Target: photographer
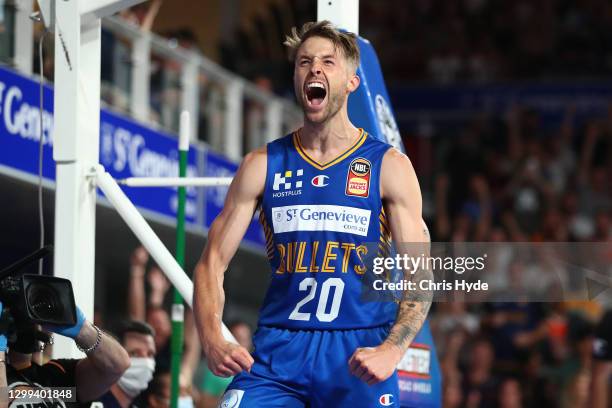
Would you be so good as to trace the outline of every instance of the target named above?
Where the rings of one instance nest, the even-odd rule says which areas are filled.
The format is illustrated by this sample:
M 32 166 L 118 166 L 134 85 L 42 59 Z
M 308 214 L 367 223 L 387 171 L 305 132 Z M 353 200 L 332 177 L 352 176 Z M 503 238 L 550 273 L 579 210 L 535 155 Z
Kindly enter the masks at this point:
M 46 334 L 38 330 L 35 325 L 17 321 L 16 335 L 9 338 L 8 364 L 6 364 L 7 389 L 10 408 L 37 406 L 40 402 L 47 406 L 78 406 L 81 402 L 93 400 L 107 391 L 122 375 L 130 365 L 129 355 L 118 342 L 85 319 L 84 314 L 77 308 L 76 324 L 72 326 L 46 326 L 46 330 L 74 339 L 78 348 L 86 354 L 86 359 L 64 359 L 52 360 L 42 365 L 33 363 L 31 354 L 40 350 L 40 341 L 45 339 Z M 0 354 L 2 351 L 2 339 L 7 333 L 0 333 Z

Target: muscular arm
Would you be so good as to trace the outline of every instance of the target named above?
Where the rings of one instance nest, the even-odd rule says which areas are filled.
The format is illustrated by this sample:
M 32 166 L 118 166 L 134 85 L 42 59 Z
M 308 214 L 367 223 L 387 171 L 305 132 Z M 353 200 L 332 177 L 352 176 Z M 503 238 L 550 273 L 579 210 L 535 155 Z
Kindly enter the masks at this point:
M 399 255 L 413 256 L 418 257 L 429 254 L 429 236 L 421 215 L 421 195 L 417 179 L 411 164 L 407 157 L 393 148 L 385 154 L 382 165 L 381 176 L 381 193 L 392 237 Z M 384 342 L 376 348 L 358 348 L 350 359 L 349 364 L 351 373 L 370 385 L 383 381 L 390 377 L 410 344 L 424 323 L 431 304 L 432 293 L 428 291 L 406 290 L 400 302 L 396 320 Z M 405 279 L 417 282 L 421 280 L 430 280 L 432 276 L 431 270 L 421 269 L 412 274 L 405 270 Z
M 229 189 L 223 209 L 212 225 L 208 235 L 208 242 L 194 271 L 194 315 L 198 332 L 211 369 L 215 375 L 229 376 L 241 370 L 227 358 L 228 350 L 222 351 L 224 341 L 221 331 L 221 321 L 224 304 L 224 292 L 223 288 L 224 274 L 242 239 L 252 219 L 258 200 L 264 189 L 266 170 L 266 152 L 264 148 L 251 153 L 245 157 Z M 251 360 L 249 353 L 243 349 L 247 353 L 241 361 Z M 239 366 L 244 367 L 238 360 Z
M 114 339 L 103 332 L 99 346 L 89 354 L 86 358 L 79 361 L 76 366 L 76 385 L 78 401 L 90 401 L 98 397 L 108 390 L 112 385 L 118 381 L 121 376 L 130 365 L 130 360 L 128 355 L 124 348 Z M 97 332 L 91 324 L 86 320 L 75 341 L 82 346 L 91 346 L 96 342 Z
M 381 187 L 383 200 L 393 241 L 399 254 L 417 257 L 429 254 L 429 239 L 427 230 L 422 220 L 422 202 L 420 188 L 413 168 L 408 158 L 395 149 L 390 149 L 384 157 L 381 172 Z M 431 305 L 432 295 L 431 291 L 413 290 L 407 290 L 400 302 L 396 320 L 385 343 L 397 346 L 403 355 L 423 324 L 425 320 Z M 405 279 L 417 282 L 432 279 L 432 271 L 427 269 L 420 269 L 413 274 L 405 270 Z

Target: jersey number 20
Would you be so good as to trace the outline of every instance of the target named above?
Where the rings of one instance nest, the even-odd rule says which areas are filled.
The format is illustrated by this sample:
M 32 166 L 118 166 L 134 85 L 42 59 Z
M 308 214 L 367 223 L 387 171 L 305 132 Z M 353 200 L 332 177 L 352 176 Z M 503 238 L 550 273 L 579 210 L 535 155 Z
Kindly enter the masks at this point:
M 337 318 L 339 311 L 342 296 L 345 284 L 341 278 L 328 278 L 322 283 L 316 314 L 317 319 L 322 322 L 330 322 Z M 304 278 L 299 285 L 299 291 L 305 291 L 309 290 L 308 294 L 300 301 L 297 304 L 289 316 L 290 320 L 309 321 L 311 317 L 311 313 L 301 312 L 298 310 L 307 303 L 314 299 L 316 295 L 317 286 L 317 282 L 315 278 Z M 329 312 L 326 312 L 330 290 L 334 286 L 333 300 Z

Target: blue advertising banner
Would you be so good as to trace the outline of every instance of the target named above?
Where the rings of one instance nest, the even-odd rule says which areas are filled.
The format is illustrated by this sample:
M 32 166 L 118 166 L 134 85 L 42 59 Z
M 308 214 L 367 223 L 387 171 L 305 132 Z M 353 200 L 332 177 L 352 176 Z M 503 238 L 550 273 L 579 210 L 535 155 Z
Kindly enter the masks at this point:
M 119 114 L 103 109 L 100 114 L 100 162 L 115 179 L 131 177 L 176 177 L 178 173 L 178 144 L 175 136 L 151 129 Z M 5 168 L 8 172 L 17 171 L 33 176 L 38 176 L 39 144 L 39 83 L 4 67 L 0 67 L 0 169 Z M 222 207 L 227 187 L 205 189 L 190 187 L 187 190 L 186 219 L 188 225 L 207 230 Z M 123 190 L 137 207 L 165 217 L 176 218 L 177 189 L 169 187 L 133 188 L 122 186 Z M 215 176 L 232 176 L 238 166 L 222 156 L 199 146 L 191 146 L 188 157 L 187 176 L 192 177 L 208 175 Z M 44 86 L 43 135 L 44 150 L 43 177 L 52 183 L 55 179 L 55 164 L 53 160 L 53 88 Z M 244 239 L 253 247 L 261 250 L 264 246 L 263 232 L 257 222 L 252 222 Z M 198 194 L 204 195 L 204 199 L 198 200 Z M 197 163 L 208 163 L 205 168 Z
M 33 175 L 38 175 L 40 122 L 39 101 L 39 84 L 0 66 L 0 165 L 12 169 L 21 171 Z M 55 180 L 55 164 L 52 157 L 53 101 L 53 92 L 50 87 L 44 86 L 43 131 L 43 177 L 49 180 Z
M 116 179 L 131 177 L 178 177 L 178 144 L 176 138 L 147 128 L 116 114 L 102 110 L 100 118 L 100 162 L 111 175 Z M 124 191 L 136 206 L 168 216 L 176 217 L 177 201 L 177 189 L 173 187 L 160 187 L 134 188 L 122 186 Z M 185 210 L 186 222 L 193 224 L 197 222 L 198 211 L 197 198 L 197 189 L 189 186 L 186 190 L 186 205 Z M 197 166 L 197 155 L 201 152 L 196 148 L 191 147 L 188 156 L 187 177 L 196 177 L 202 173 Z

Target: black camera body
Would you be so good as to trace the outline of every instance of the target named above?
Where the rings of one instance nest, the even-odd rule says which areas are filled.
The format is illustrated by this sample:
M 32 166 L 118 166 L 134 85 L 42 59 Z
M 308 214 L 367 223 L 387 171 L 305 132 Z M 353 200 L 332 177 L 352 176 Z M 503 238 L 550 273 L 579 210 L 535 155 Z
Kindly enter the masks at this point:
M 0 301 L 10 313 L 16 326 L 30 325 L 34 324 L 70 326 L 76 324 L 76 308 L 72 286 L 70 280 L 51 276 L 21 273 L 23 268 L 37 261 L 52 252 L 52 246 L 46 246 L 23 258 L 0 272 Z

